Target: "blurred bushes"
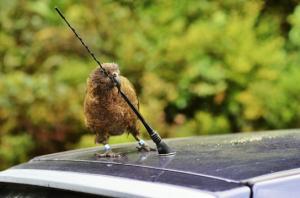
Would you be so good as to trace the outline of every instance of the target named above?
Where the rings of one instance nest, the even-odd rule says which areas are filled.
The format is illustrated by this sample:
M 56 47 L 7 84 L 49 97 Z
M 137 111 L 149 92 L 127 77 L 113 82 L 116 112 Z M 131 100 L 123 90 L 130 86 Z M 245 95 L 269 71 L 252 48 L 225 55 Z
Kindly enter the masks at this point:
M 12 0 L 0 2 L 0 169 L 26 160 L 31 156 L 78 147 L 93 145 L 93 136 L 84 128 L 82 107 L 85 91 L 85 81 L 89 73 L 96 65 L 56 13 L 54 7 L 59 6 L 71 23 L 80 33 L 102 62 L 119 62 L 122 73 L 134 83 L 137 89 L 141 103 L 141 111 L 150 123 L 165 137 L 171 137 L 283 128 L 294 128 L 300 126 L 300 60 L 299 56 L 300 36 L 300 8 L 295 0 L 279 1 L 240 0 L 210 1 L 133 1 L 129 0 L 115 1 L 61 1 L 55 0 L 35 1 Z M 127 135 L 111 140 L 116 143 L 128 140 Z

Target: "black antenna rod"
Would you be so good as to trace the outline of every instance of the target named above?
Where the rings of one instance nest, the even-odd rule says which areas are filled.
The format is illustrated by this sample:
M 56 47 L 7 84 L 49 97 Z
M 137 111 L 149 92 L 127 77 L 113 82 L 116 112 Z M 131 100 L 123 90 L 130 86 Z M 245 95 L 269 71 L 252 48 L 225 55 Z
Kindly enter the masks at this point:
M 126 95 L 120 88 L 120 86 L 117 80 L 113 77 L 109 76 L 107 72 L 103 67 L 94 54 L 84 42 L 82 39 L 75 30 L 66 19 L 59 9 L 56 6 L 55 9 L 63 20 L 65 21 L 68 26 L 86 49 L 95 61 L 100 67 L 107 77 L 109 77 L 112 82 L 114 83 L 122 97 L 130 107 L 142 123 L 143 124 L 154 143 L 156 144 L 158 152 L 161 155 L 171 155 L 176 154 L 169 147 L 162 139 L 156 131 L 151 128 L 140 113 L 136 108 L 131 102 Z

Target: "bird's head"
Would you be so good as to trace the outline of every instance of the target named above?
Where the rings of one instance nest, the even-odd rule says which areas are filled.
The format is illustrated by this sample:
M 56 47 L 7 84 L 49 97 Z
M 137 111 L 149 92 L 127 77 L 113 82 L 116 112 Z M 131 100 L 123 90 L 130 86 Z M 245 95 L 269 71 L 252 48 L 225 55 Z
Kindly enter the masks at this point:
M 114 83 L 111 80 L 100 67 L 97 67 L 94 71 L 91 76 L 92 83 L 98 87 L 105 89 L 110 89 L 114 87 Z M 110 77 L 114 78 L 118 86 L 119 84 L 120 86 L 120 72 L 119 67 L 117 64 L 113 63 L 103 63 L 102 66 Z

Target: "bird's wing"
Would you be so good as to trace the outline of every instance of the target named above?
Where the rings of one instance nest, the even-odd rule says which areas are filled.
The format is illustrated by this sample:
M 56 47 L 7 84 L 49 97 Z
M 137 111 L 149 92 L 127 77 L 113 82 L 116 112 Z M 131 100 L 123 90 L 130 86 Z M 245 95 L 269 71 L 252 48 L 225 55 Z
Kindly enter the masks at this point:
M 139 101 L 137 96 L 136 93 L 135 89 L 131 82 L 125 77 L 121 76 L 121 88 L 128 97 L 133 104 L 134 105 L 139 109 Z

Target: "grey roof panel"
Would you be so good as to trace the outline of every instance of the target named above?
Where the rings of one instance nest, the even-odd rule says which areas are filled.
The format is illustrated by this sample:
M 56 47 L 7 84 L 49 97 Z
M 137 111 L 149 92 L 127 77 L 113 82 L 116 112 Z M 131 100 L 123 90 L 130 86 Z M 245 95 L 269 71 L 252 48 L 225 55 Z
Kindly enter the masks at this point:
M 122 158 L 112 159 L 100 159 L 95 157 L 95 152 L 101 151 L 102 147 L 97 147 L 70 151 L 43 156 L 35 158 L 28 163 L 14 167 L 20 169 L 32 169 L 59 170 L 116 176 L 146 181 L 157 182 L 179 185 L 204 190 L 215 192 L 233 189 L 243 186 L 252 178 L 288 170 L 295 169 L 300 167 L 300 135 L 299 130 L 287 130 L 280 131 L 253 133 L 247 133 L 231 135 L 208 136 L 166 140 L 168 143 L 177 152 L 175 156 L 159 156 L 156 152 L 146 153 L 137 152 L 134 144 L 117 145 L 113 147 L 114 150 L 123 154 Z
M 197 174 L 204 174 L 231 180 L 245 180 L 250 178 L 285 170 L 295 169 L 300 167 L 300 130 L 288 130 L 282 131 L 256 133 L 248 133 L 232 135 L 227 135 L 196 137 L 179 139 L 167 140 L 168 144 L 177 152 L 175 156 L 163 157 L 159 156 L 156 152 L 146 153 L 141 153 L 136 151 L 135 144 L 118 145 L 114 150 L 117 152 L 123 153 L 123 157 L 114 159 L 100 159 L 95 157 L 94 152 L 101 151 L 102 147 L 97 147 L 54 154 L 44 156 L 33 159 L 32 162 L 44 160 L 80 161 L 109 164 L 121 164 L 144 167 L 151 167 L 159 169 L 166 169 Z

